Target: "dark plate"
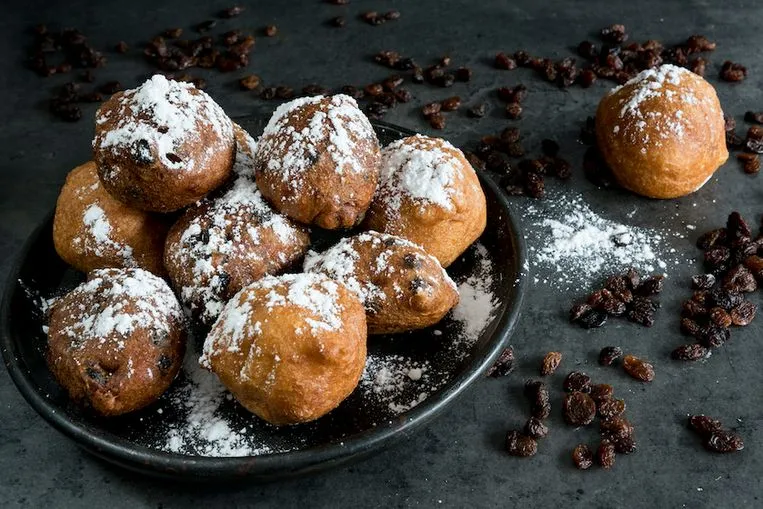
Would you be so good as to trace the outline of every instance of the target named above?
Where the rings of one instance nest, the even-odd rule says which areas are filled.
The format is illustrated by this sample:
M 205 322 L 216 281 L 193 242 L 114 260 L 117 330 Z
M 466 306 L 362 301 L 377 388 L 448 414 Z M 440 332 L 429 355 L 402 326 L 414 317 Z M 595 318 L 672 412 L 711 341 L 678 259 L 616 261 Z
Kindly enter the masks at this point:
M 359 389 L 334 411 L 313 423 L 298 426 L 277 428 L 263 423 L 231 401 L 226 401 L 219 409 L 236 428 L 243 426 L 274 452 L 244 457 L 209 457 L 167 452 L 156 448 L 169 424 L 183 419 L 182 411 L 172 405 L 185 383 L 183 374 L 161 400 L 145 410 L 115 419 L 98 418 L 72 404 L 51 376 L 45 361 L 46 336 L 42 331 L 43 320 L 38 297 L 57 295 L 81 281 L 82 275 L 72 270 L 57 256 L 52 243 L 52 216 L 42 223 L 25 244 L 9 277 L 2 307 L 2 352 L 8 371 L 20 391 L 34 409 L 54 427 L 88 451 L 112 463 L 150 475 L 186 480 L 209 479 L 240 479 L 269 480 L 321 470 L 360 458 L 412 433 L 438 414 L 487 369 L 506 344 L 520 312 L 524 286 L 524 245 L 505 198 L 491 179 L 480 175 L 488 206 L 488 226 L 480 241 L 493 261 L 492 293 L 497 304 L 492 319 L 476 340 L 461 351 L 450 343 L 459 335 L 458 323 L 449 317 L 435 327 L 413 333 L 369 339 L 369 355 L 380 356 L 398 354 L 417 362 L 428 362 L 430 376 L 437 377 L 438 386 L 419 404 L 397 416 L 386 402 L 367 399 Z M 458 283 L 473 273 L 478 260 L 473 247 L 448 270 Z M 378 121 L 375 125 L 382 145 L 413 133 Z M 263 122 L 251 119 L 238 119 L 239 123 L 251 133 L 261 132 Z M 404 397 L 417 398 L 415 391 Z

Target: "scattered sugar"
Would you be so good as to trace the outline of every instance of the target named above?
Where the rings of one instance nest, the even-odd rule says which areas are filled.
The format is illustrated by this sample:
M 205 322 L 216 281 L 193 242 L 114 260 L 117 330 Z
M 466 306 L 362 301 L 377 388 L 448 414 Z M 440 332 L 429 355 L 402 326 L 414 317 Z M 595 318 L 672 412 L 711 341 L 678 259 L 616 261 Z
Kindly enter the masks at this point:
M 659 272 L 667 275 L 667 265 L 680 263 L 666 246 L 670 237 L 684 238 L 684 234 L 626 225 L 602 217 L 592 210 L 580 195 L 549 194 L 546 200 L 527 207 L 523 214 L 527 227 L 536 233 L 528 239 L 528 252 L 531 265 L 539 272 L 550 274 L 541 280 L 536 278 L 535 283 L 543 283 L 561 289 L 579 289 L 581 285 L 591 284 L 593 279 L 631 266 L 648 273 Z
M 220 408 L 228 396 L 228 392 L 215 375 L 201 368 L 196 361 L 195 355 L 189 353 L 184 364 L 184 370 L 187 380 L 173 395 L 170 404 L 184 414 L 179 422 L 170 426 L 164 443 L 159 444 L 159 448 L 166 451 L 180 454 L 213 457 L 235 457 L 252 456 L 274 452 L 270 447 L 257 441 L 255 436 L 248 433 L 246 427 L 238 430 L 232 429 L 230 420 L 221 414 Z
M 493 281 L 493 266 L 487 250 L 484 245 L 477 243 L 474 248 L 476 252 L 476 262 L 472 273 L 467 276 L 465 280 L 458 285 L 458 290 L 460 299 L 458 304 L 452 312 L 452 316 L 455 321 L 461 324 L 462 329 L 459 342 L 463 346 L 469 346 L 475 343 L 494 317 L 498 307 L 498 303 L 492 291 Z
M 448 380 L 433 371 L 431 364 L 427 361 L 415 361 L 401 355 L 386 355 L 370 354 L 367 359 L 367 363 L 358 387 L 364 398 L 386 406 L 389 411 L 395 415 L 408 411 L 424 401 L 432 393 L 441 387 Z

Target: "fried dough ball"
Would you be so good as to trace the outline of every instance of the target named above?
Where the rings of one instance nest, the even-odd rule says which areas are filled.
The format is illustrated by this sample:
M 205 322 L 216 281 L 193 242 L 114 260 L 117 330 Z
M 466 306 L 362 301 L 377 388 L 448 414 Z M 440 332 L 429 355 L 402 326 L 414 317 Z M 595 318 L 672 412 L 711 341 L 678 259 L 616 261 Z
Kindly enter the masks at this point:
M 725 124 L 722 110 L 713 86 L 701 77 L 683 68 L 672 65 L 663 65 L 658 68 L 646 70 L 602 98 L 596 113 L 596 135 L 599 148 L 604 159 L 621 185 L 634 192 L 651 198 L 671 198 L 683 196 L 700 189 L 728 158 L 725 137 Z
M 288 274 L 277 277 L 268 276 L 242 289 L 225 307 L 206 339 L 200 363 L 215 373 L 241 404 L 259 417 L 273 424 L 295 424 L 314 420 L 336 408 L 355 388 L 365 367 L 367 330 L 363 305 L 354 293 L 339 283 L 319 274 Z
M 221 108 L 208 95 L 191 84 L 169 80 L 160 75 L 155 75 L 137 88 L 117 93 L 102 105 L 97 113 L 94 143 L 94 157 L 102 183 L 108 192 L 127 205 L 144 210 L 160 212 L 175 211 L 194 203 L 225 182 L 229 177 L 234 159 L 235 146 L 232 123 Z
M 293 219 L 306 224 L 314 224 L 326 229 L 351 228 L 360 222 L 372 199 L 377 186 L 379 171 L 379 143 L 371 124 L 352 98 L 344 95 L 299 98 L 279 106 L 275 111 L 258 142 L 255 157 L 256 180 L 264 196 L 275 208 Z
M 56 251 L 63 260 L 78 270 L 85 272 L 98 268 L 140 267 L 160 276 L 164 276 L 163 252 L 166 235 L 171 223 L 164 217 L 129 207 L 110 196 L 99 182 L 95 162 L 88 162 L 72 170 L 67 176 L 66 181 L 58 197 L 53 225 L 53 240 Z
M 137 410 L 151 404 L 168 388 L 180 369 L 185 348 L 186 330 L 181 308 L 173 293 L 163 280 L 142 269 L 112 269 L 97 269 L 88 275 L 89 279 L 54 304 L 49 324 L 47 361 L 53 375 L 75 401 L 90 406 L 97 413 L 104 416 L 116 416 Z
M 216 319 L 226 302 L 243 287 L 269 274 L 275 274 L 301 259 L 309 247 L 310 239 L 307 229 L 275 211 L 265 202 L 252 179 L 238 176 L 227 191 L 216 197 L 205 200 L 187 210 L 170 229 L 165 249 L 165 264 L 171 280 L 183 303 L 204 323 L 211 323 Z
M 367 214 L 364 226 L 368 229 L 403 237 L 422 247 L 426 252 L 436 257 L 443 267 L 447 267 L 463 253 L 484 231 L 486 224 L 486 200 L 475 171 L 460 151 L 445 140 L 416 134 L 393 143 L 383 149 L 379 189 Z
M 365 305 L 369 334 L 395 333 L 428 327 L 438 322 L 458 303 L 459 297 L 456 286 L 435 257 L 428 254 L 420 247 L 400 237 L 369 231 L 344 239 L 323 253 L 310 253 L 305 261 L 304 267 L 306 272 L 322 273 L 344 284 L 358 296 Z

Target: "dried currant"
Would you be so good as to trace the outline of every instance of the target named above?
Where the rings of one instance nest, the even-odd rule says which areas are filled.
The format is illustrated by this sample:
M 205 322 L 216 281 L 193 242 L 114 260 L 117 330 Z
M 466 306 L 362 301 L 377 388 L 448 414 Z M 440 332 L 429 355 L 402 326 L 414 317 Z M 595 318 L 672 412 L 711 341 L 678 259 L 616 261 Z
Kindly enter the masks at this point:
M 547 376 L 553 374 L 559 366 L 562 360 L 562 354 L 559 352 L 548 352 L 544 357 L 541 364 L 540 372 L 541 376 Z
M 596 414 L 596 404 L 592 398 L 586 393 L 576 391 L 567 394 L 563 402 L 563 414 L 566 423 L 575 426 L 584 426 L 590 424 L 593 420 Z
M 623 359 L 623 369 L 632 377 L 643 382 L 650 382 L 654 379 L 655 375 L 653 366 L 649 363 L 632 355 L 626 355 Z
M 591 379 L 587 374 L 577 371 L 573 371 L 568 374 L 563 383 L 563 388 L 565 392 L 578 392 L 589 393 L 591 389 Z
M 584 444 L 578 444 L 574 449 L 572 455 L 573 461 L 575 465 L 578 469 L 585 470 L 589 468 L 593 465 L 593 453 L 588 445 Z
M 507 433 L 505 444 L 505 448 L 509 455 L 520 457 L 529 457 L 535 455 L 537 451 L 537 441 L 531 437 L 524 435 L 518 431 L 512 430 Z
M 600 351 L 598 361 L 600 365 L 605 366 L 611 366 L 614 362 L 616 360 L 622 356 L 623 352 L 621 348 L 616 346 L 609 346 L 604 348 Z

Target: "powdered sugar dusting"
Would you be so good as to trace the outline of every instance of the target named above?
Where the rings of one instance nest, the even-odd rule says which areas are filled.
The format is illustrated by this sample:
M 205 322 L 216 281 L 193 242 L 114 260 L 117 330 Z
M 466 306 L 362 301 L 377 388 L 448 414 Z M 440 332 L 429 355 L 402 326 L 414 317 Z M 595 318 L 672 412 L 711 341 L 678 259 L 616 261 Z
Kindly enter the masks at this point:
M 104 343 L 114 335 L 127 336 L 139 327 L 169 334 L 171 322 L 182 320 L 182 312 L 177 300 L 167 284 L 160 278 L 142 269 L 134 269 L 98 269 L 90 272 L 90 279 L 76 288 L 64 298 L 68 302 L 76 298 L 84 303 L 72 324 L 62 328 L 61 332 L 71 339 L 72 348 L 80 348 L 93 341 Z M 114 341 L 114 348 L 119 349 L 124 347 L 123 341 Z M 96 297 L 103 305 L 94 305 Z
M 83 252 L 87 253 L 91 252 L 98 256 L 105 256 L 108 249 L 112 250 L 124 260 L 125 266 L 135 266 L 136 262 L 133 256 L 133 251 L 132 247 L 115 241 L 112 237 L 112 227 L 104 210 L 98 204 L 93 203 L 84 210 L 82 219 L 86 235 L 80 235 L 76 236 L 71 240 L 74 245 L 82 248 Z
M 368 119 L 358 107 L 354 98 L 341 94 L 329 97 L 319 96 L 299 98 L 283 104 L 277 108 L 264 130 L 258 144 L 255 158 L 258 162 L 258 170 L 265 171 L 279 175 L 281 180 L 297 190 L 302 186 L 305 174 L 313 165 L 316 159 L 324 152 L 332 158 L 338 174 L 360 173 L 367 170 L 358 158 L 357 144 L 364 140 L 378 145 L 375 133 Z M 311 105 L 317 109 L 307 117 L 305 109 Z M 305 127 L 298 130 L 291 124 L 306 122 Z
M 253 310 L 252 297 L 267 289 L 265 301 L 258 303 L 271 311 L 278 308 L 289 307 L 302 308 L 309 316 L 304 319 L 314 334 L 324 330 L 335 331 L 342 328 L 342 307 L 339 302 L 339 285 L 321 274 L 302 274 L 286 274 L 278 277 L 268 276 L 243 288 L 226 304 L 205 342 L 200 364 L 208 368 L 211 366 L 211 357 L 221 350 L 240 351 L 240 344 L 246 338 L 259 335 L 261 331 L 259 322 L 252 323 L 251 318 Z
M 413 251 L 414 261 L 427 259 L 431 265 L 439 266 L 437 259 L 425 253 L 421 247 L 404 238 L 372 231 L 368 231 L 357 235 L 343 239 L 323 253 L 309 252 L 304 263 L 304 272 L 321 272 L 342 283 L 357 295 L 369 311 L 375 309 L 375 303 L 388 298 L 384 291 L 373 283 L 373 279 L 393 277 L 397 268 L 388 261 L 395 251 L 404 248 Z M 380 251 L 369 267 L 358 268 L 357 262 L 361 260 L 357 248 L 365 244 Z M 455 285 L 445 270 L 441 268 L 442 281 L 455 288 Z M 427 281 L 432 287 L 440 286 L 440 280 L 427 277 Z M 359 278 L 357 270 L 367 270 L 369 274 Z M 404 295 L 401 288 L 397 296 Z
M 446 141 L 418 135 L 393 142 L 382 150 L 382 159 L 378 197 L 385 202 L 389 214 L 395 214 L 400 210 L 402 196 L 424 205 L 435 204 L 447 210 L 453 210 L 453 194 L 462 178 L 461 173 L 462 161 L 456 159 L 450 151 L 458 150 Z
M 96 126 L 114 120 L 114 127 L 98 134 L 92 143 L 96 151 L 110 149 L 132 153 L 138 161 L 153 161 L 156 157 L 165 167 L 176 170 L 194 171 L 205 168 L 207 160 L 213 156 L 217 147 L 209 146 L 202 152 L 199 160 L 179 158 L 176 153 L 182 145 L 198 143 L 200 128 L 212 129 L 220 139 L 227 140 L 233 136 L 232 123 L 222 109 L 205 93 L 196 89 L 192 84 L 170 80 L 161 75 L 154 75 L 138 88 L 126 91 L 117 99 L 118 103 L 116 108 L 101 108 L 96 117 Z
M 567 196 L 551 194 L 545 202 L 528 206 L 525 210 L 524 217 L 529 227 L 536 232 L 528 249 L 531 266 L 549 274 L 542 282 L 561 289 L 579 289 L 581 284 L 589 284 L 594 278 L 631 266 L 650 273 L 658 271 L 667 274 L 668 265 L 679 263 L 674 254 L 675 250 L 669 250 L 666 245 L 670 237 L 683 238 L 683 234 L 625 225 L 601 217 L 578 195 Z
M 297 243 L 300 229 L 286 217 L 276 212 L 267 204 L 251 178 L 239 176 L 234 181 L 231 187 L 220 196 L 209 201 L 203 201 L 196 205 L 202 211 L 191 219 L 180 237 L 178 246 L 172 246 L 168 251 L 174 264 L 180 267 L 190 267 L 193 273 L 192 283 L 182 285 L 179 289 L 181 300 L 195 312 L 199 312 L 201 319 L 206 322 L 214 320 L 220 313 L 225 303 L 224 294 L 230 281 L 223 261 L 228 259 L 262 261 L 263 250 L 254 249 L 261 244 L 261 237 L 266 230 L 272 231 L 278 240 L 284 244 Z M 252 162 L 245 152 L 238 151 L 235 165 L 242 169 Z M 284 264 L 289 261 L 282 252 L 279 263 Z
M 401 355 L 388 355 L 379 354 L 368 356 L 366 366 L 359 383 L 359 389 L 365 398 L 384 405 L 391 414 L 398 415 L 411 409 L 427 399 L 429 395 L 445 384 L 447 378 L 438 375 L 433 369 L 431 364 L 427 361 L 420 362 Z

